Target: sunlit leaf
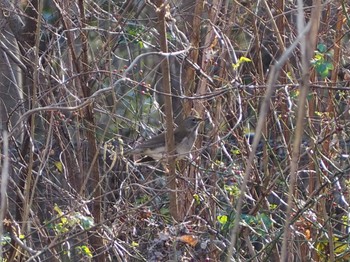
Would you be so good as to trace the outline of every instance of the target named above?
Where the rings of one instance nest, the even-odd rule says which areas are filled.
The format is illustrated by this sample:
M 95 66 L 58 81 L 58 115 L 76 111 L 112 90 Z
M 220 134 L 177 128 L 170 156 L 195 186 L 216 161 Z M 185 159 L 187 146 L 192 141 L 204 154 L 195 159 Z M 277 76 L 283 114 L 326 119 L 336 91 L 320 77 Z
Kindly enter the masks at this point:
M 184 235 L 177 238 L 177 240 L 178 240 L 194 247 L 198 242 L 198 237 L 193 235 Z
M 60 173 L 63 173 L 63 166 L 61 162 L 60 161 L 56 161 L 55 163 L 54 161 L 54 164 L 57 169 Z
M 54 210 L 59 214 L 57 215 L 61 215 L 59 216 L 63 215 L 63 213 L 61 209 L 59 208 L 57 204 L 54 205 Z
M 79 253 L 90 258 L 92 258 L 92 253 L 88 247 L 89 246 L 84 245 L 76 247 L 76 249 L 78 252 Z
M 217 216 L 217 219 L 219 223 L 224 225 L 225 224 L 227 223 L 228 219 L 229 218 L 225 215 L 221 215 Z
M 240 155 L 241 153 L 240 149 L 236 148 L 237 149 L 232 149 L 231 151 L 232 155 Z
M 132 240 L 131 246 L 134 247 L 138 247 L 139 245 L 137 242 L 133 241 Z
M 200 198 L 198 194 L 193 194 L 193 197 L 197 204 L 200 204 Z
M 251 62 L 252 60 L 246 57 L 243 56 L 239 58 L 239 62 L 241 63 L 246 62 Z
M 235 70 L 239 68 L 240 67 L 242 63 L 249 62 L 253 61 L 252 60 L 246 57 L 242 56 L 243 57 L 240 57 L 237 63 L 233 63 L 232 66 L 234 70 L 235 68 Z

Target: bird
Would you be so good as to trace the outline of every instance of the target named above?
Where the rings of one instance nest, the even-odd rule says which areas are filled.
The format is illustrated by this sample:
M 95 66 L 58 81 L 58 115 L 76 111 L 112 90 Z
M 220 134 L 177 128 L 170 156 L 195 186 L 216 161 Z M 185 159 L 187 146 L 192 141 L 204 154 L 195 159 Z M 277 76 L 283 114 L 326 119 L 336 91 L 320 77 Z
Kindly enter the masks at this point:
M 195 116 L 189 116 L 178 125 L 174 132 L 175 155 L 177 160 L 185 158 L 190 152 L 194 144 L 198 134 L 198 129 L 203 119 Z M 129 155 L 133 155 L 137 154 L 149 156 L 155 160 L 160 160 L 165 158 L 167 153 L 166 140 L 166 136 L 164 132 L 147 140 L 135 147 L 135 148 L 125 152 L 124 154 Z

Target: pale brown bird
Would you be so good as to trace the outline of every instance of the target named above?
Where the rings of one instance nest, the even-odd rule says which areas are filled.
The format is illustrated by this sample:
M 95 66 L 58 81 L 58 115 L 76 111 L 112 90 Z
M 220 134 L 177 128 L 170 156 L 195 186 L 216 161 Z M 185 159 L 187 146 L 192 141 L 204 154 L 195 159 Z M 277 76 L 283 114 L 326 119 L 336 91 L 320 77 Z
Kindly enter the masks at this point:
M 197 137 L 198 133 L 199 124 L 203 121 L 201 118 L 193 116 L 189 116 L 182 122 L 178 126 L 174 131 L 175 153 L 177 159 L 181 159 L 188 155 L 192 148 Z M 129 151 L 125 152 L 125 154 L 137 154 L 146 155 L 156 160 L 160 160 L 166 156 L 167 152 L 165 137 L 165 132 L 160 134 L 145 141 L 133 149 Z

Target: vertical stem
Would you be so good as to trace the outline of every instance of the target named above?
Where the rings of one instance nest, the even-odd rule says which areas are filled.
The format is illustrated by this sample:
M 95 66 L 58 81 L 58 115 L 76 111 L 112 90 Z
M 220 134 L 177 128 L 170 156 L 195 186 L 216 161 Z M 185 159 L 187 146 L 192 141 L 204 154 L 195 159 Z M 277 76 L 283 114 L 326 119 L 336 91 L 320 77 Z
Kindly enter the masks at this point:
M 310 23 L 310 29 L 309 31 L 302 40 L 300 44 L 302 65 L 302 80 L 300 94 L 299 98 L 297 119 L 295 136 L 293 146 L 292 159 L 290 173 L 289 189 L 285 224 L 281 255 L 281 261 L 287 261 L 288 253 L 290 225 L 292 218 L 292 211 L 294 195 L 294 189 L 296 182 L 296 176 L 298 168 L 298 163 L 300 151 L 300 147 L 304 130 L 304 119 L 306 111 L 306 104 L 310 83 L 310 74 L 309 70 L 310 64 L 310 60 L 314 53 L 320 20 L 321 8 L 321 0 L 314 0 L 314 7 L 311 14 Z M 298 27 L 299 33 L 306 28 L 304 22 L 303 2 L 300 0 L 298 2 Z
M 31 100 L 31 109 L 37 107 L 37 97 L 38 79 L 39 71 L 38 73 L 39 63 L 39 48 L 40 40 L 41 20 L 42 16 L 43 0 L 38 0 L 38 2 L 34 1 L 33 2 L 37 8 L 37 21 L 35 33 L 35 39 L 34 54 L 35 60 L 33 65 L 33 82 L 31 96 L 29 99 Z M 28 221 L 29 211 L 31 205 L 31 201 L 30 196 L 33 191 L 32 186 L 32 172 L 34 160 L 33 150 L 29 150 L 29 161 L 27 170 L 27 174 L 24 192 L 25 201 L 24 204 L 24 208 L 23 212 L 22 221 Z M 34 142 L 35 130 L 35 115 L 30 116 L 30 131 L 31 141 Z M 22 232 L 26 232 L 27 223 L 23 223 L 22 228 Z
M 201 34 L 200 36 L 201 29 L 200 31 L 201 22 L 202 18 L 201 17 L 203 12 L 204 0 L 197 0 L 196 3 L 194 13 L 195 14 L 193 18 L 192 29 L 191 45 L 192 49 L 189 55 L 189 59 L 194 63 L 198 63 L 199 54 L 200 40 Z M 189 96 L 193 93 L 195 81 L 195 70 L 192 66 L 188 66 L 185 75 L 184 85 L 185 87 L 184 92 L 185 96 Z M 184 101 L 184 110 L 186 115 L 189 114 L 192 107 L 192 103 L 189 99 L 189 101 Z
M 169 58 L 165 57 L 161 62 L 162 76 L 163 76 L 162 81 L 163 91 L 165 95 L 164 100 L 165 105 L 166 125 L 166 143 L 168 155 L 168 181 L 170 189 L 170 204 L 169 211 L 170 209 L 170 214 L 174 219 L 179 220 L 179 216 L 177 200 L 177 192 L 176 194 L 177 187 L 175 177 L 175 159 L 173 155 L 175 151 L 175 146 L 173 130 L 174 130 L 173 119 L 173 115 L 171 89 L 171 85 L 169 65 Z M 167 53 L 168 51 L 168 47 L 166 29 L 166 22 L 165 18 L 168 5 L 162 0 L 157 0 L 157 12 L 159 24 L 159 29 L 161 51 Z
M 93 113 L 93 104 L 85 108 L 85 117 L 87 125 L 87 139 L 89 143 L 88 152 L 88 160 L 91 165 L 85 177 L 95 186 L 92 193 L 93 199 L 92 210 L 92 214 L 94 218 L 94 222 L 96 225 L 100 225 L 102 221 L 102 209 L 101 204 L 102 198 L 101 193 L 102 193 L 100 173 L 99 172 L 99 165 L 97 159 L 98 152 L 95 134 L 95 130 L 96 128 Z M 86 24 L 84 2 L 83 0 L 79 0 L 78 5 L 80 10 L 81 28 L 80 35 L 82 43 L 82 69 L 84 73 L 88 73 L 88 47 L 87 43 L 88 39 L 84 28 Z M 102 262 L 106 261 L 103 240 L 99 234 L 99 229 L 98 231 L 90 235 L 90 242 L 94 250 L 94 261 Z M 81 86 L 84 97 L 89 97 L 91 94 L 91 88 L 88 82 L 87 74 L 81 74 Z
M 8 210 L 8 206 L 7 187 L 9 179 L 9 154 L 8 135 L 6 131 L 3 131 L 2 135 L 3 139 L 3 146 L 2 144 L 3 151 L 3 162 L 0 158 L 0 164 L 2 167 L 1 174 L 0 179 L 1 177 L 0 192 L 0 221 L 4 221 L 5 215 L 6 215 Z M 0 244 L 0 261 L 5 261 L 5 259 L 3 259 L 3 246 L 4 245 Z M 0 237 L 4 236 L 4 231 L 3 222 L 1 222 L 0 225 Z

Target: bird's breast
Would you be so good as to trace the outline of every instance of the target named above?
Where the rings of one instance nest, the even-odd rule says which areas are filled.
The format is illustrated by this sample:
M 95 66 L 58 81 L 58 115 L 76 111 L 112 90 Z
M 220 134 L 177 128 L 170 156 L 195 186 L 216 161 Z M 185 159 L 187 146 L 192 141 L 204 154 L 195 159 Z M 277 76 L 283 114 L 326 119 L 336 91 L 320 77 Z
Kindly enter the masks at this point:
M 196 133 L 192 134 L 191 135 L 184 138 L 183 139 L 180 143 L 176 145 L 176 153 L 180 155 L 182 155 L 186 154 L 190 152 L 194 144 L 196 137 Z
M 154 159 L 156 160 L 160 160 L 160 159 L 164 158 L 164 155 L 166 151 L 166 147 L 164 146 L 160 147 L 154 148 L 149 148 L 145 149 L 142 153 L 143 154 L 150 156 Z

